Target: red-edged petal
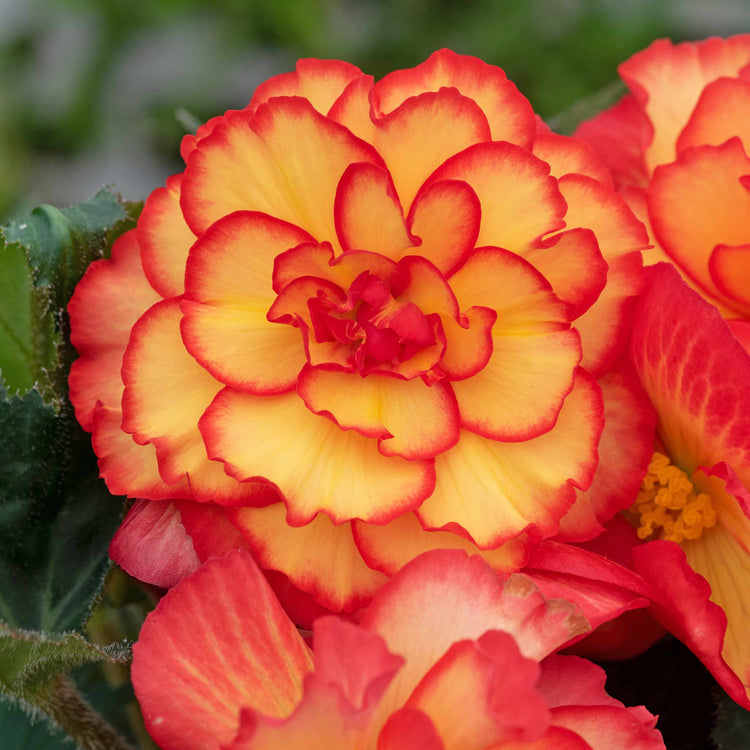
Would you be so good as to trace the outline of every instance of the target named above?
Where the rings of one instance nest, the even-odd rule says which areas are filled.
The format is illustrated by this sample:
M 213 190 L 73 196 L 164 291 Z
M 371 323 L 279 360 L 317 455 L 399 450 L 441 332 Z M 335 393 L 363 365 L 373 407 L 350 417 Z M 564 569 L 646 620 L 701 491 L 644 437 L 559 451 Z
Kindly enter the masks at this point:
M 687 148 L 704 144 L 718 146 L 730 138 L 736 136 L 740 138 L 747 149 L 750 149 L 750 97 L 750 80 L 727 78 L 721 78 L 707 86 L 702 92 L 688 123 L 681 133 L 677 142 L 677 155 Z
M 123 428 L 140 444 L 151 443 L 155 446 L 161 475 L 168 483 L 175 483 L 187 476 L 195 500 L 225 504 L 266 502 L 252 483 L 239 483 L 225 474 L 222 463 L 209 460 L 198 427 L 198 420 L 222 386 L 185 351 L 180 334 L 180 298 L 173 298 L 154 305 L 133 327 L 130 341 L 123 360 Z
M 433 263 L 446 277 L 450 276 L 476 244 L 481 222 L 481 207 L 476 194 L 466 182 L 455 180 L 435 181 L 419 195 L 412 205 L 407 222 L 411 232 L 421 240 L 421 244 L 408 250 L 410 254 L 423 256 Z
M 377 750 L 445 750 L 445 746 L 432 721 L 422 712 L 412 708 L 403 708 L 390 715 L 378 737 Z
M 297 588 L 312 595 L 318 603 L 332 611 L 353 611 L 367 604 L 375 593 L 387 580 L 383 574 L 369 568 L 362 559 L 354 542 L 350 524 L 334 525 L 322 514 L 305 526 L 299 527 L 290 526 L 286 520 L 286 511 L 282 502 L 263 508 L 240 508 L 228 511 L 231 518 L 249 544 L 256 558 L 264 568 L 283 572 Z
M 191 539 L 181 521 L 180 512 L 173 502 L 165 501 L 154 502 L 146 500 L 138 500 L 129 511 L 109 545 L 109 557 L 132 576 L 147 583 L 164 588 L 170 588 L 199 567 L 200 563 Z
M 539 660 L 574 636 L 588 629 L 588 625 L 571 604 L 561 601 L 547 602 L 527 578 L 515 574 L 502 584 L 484 560 L 457 550 L 439 550 L 423 554 L 403 568 L 400 574 L 385 585 L 363 615 L 361 625 L 383 637 L 390 652 L 404 656 L 406 662 L 389 687 L 381 706 L 381 716 L 385 716 L 403 704 L 423 677 L 454 643 L 468 639 L 475 640 L 489 630 L 501 630 L 514 636 L 521 654 L 527 658 Z
M 415 243 L 407 229 L 401 207 L 389 174 L 385 169 L 370 163 L 356 163 L 348 166 L 338 185 L 334 207 L 335 222 L 340 245 L 345 250 L 367 250 L 396 260 Z
M 675 45 L 668 39 L 658 40 L 619 66 L 620 75 L 650 119 L 654 134 L 645 156 L 648 168 L 673 161 L 677 139 L 706 85 L 723 76 L 735 76 L 750 60 L 750 35 L 740 35 L 727 39 L 711 38 L 699 43 L 687 42 Z
M 603 531 L 603 525 L 619 511 L 627 509 L 634 503 L 652 456 L 656 424 L 656 414 L 632 369 L 621 367 L 598 380 L 604 399 L 604 430 L 598 445 L 599 463 L 592 483 L 586 491 L 578 490 L 575 503 L 561 521 L 558 540 L 568 542 L 592 539 Z
M 496 311 L 497 317 L 492 330 L 492 354 L 484 368 L 472 377 L 453 384 L 460 411 L 463 426 L 483 436 L 498 440 L 514 441 L 527 440 L 549 431 L 556 421 L 564 400 L 572 388 L 574 373 L 581 357 L 580 342 L 577 332 L 569 327 L 570 309 L 556 298 L 545 279 L 526 261 L 513 253 L 496 248 L 480 248 L 473 253 L 451 279 L 451 286 L 462 308 L 468 307 L 468 302 Z
M 187 501 L 176 501 L 175 504 L 180 514 L 182 524 L 191 539 L 196 553 L 202 563 L 211 558 L 221 556 L 232 550 L 248 547 L 243 536 L 232 522 L 228 519 L 225 506 L 221 506 L 208 503 L 199 503 Z
M 738 246 L 750 243 L 750 226 L 746 218 L 750 212 L 750 192 L 740 183 L 740 178 L 750 172 L 750 162 L 739 139 L 734 138 L 719 146 L 702 146 L 683 152 L 676 162 L 657 168 L 648 192 L 649 213 L 655 236 L 672 260 L 676 263 L 708 294 L 750 314 L 750 308 L 723 294 L 714 282 L 709 271 L 709 261 L 716 245 Z
M 185 265 L 190 247 L 195 241 L 196 237 L 186 223 L 180 207 L 180 188 L 182 177 L 181 173 L 167 179 L 166 186 L 153 191 L 146 201 L 138 221 L 137 235 L 145 274 L 154 289 L 164 298 L 181 295 L 184 290 Z
M 267 314 L 275 299 L 272 276 L 276 256 L 311 239 L 308 234 L 296 227 L 263 214 L 248 212 L 237 212 L 216 222 L 196 243 L 190 254 L 185 277 L 186 295 L 181 307 L 184 314 L 181 329 L 185 346 L 192 356 L 216 378 L 227 385 L 261 395 L 281 392 L 293 388 L 297 374 L 306 360 L 302 339 L 299 332 L 291 327 L 270 322 Z
M 262 104 L 253 116 L 245 112 L 229 113 L 210 135 L 203 139 L 190 156 L 182 184 L 181 203 L 186 220 L 194 232 L 201 233 L 214 221 L 236 210 L 259 211 L 299 226 L 320 241 L 327 240 L 337 244 L 334 224 L 333 205 L 339 179 L 348 165 L 354 162 L 383 163 L 372 147 L 357 139 L 345 128 L 319 114 L 304 98 L 280 97 Z
M 511 540 L 494 549 L 482 550 L 463 536 L 445 531 L 426 531 L 413 513 L 407 513 L 383 525 L 369 524 L 354 520 L 352 527 L 355 541 L 360 552 L 367 565 L 392 577 L 406 564 L 424 552 L 437 549 L 460 549 L 480 556 L 499 574 L 515 572 L 521 569 L 528 559 L 533 543 L 527 535 L 522 535 Z
M 279 605 L 265 580 L 247 552 L 239 551 L 225 557 L 209 561 L 171 590 L 145 622 L 134 649 L 133 682 L 149 733 L 162 748 L 185 750 L 216 750 L 236 736 L 241 708 L 251 706 L 267 715 L 279 717 L 290 714 L 301 699 L 303 678 L 312 668 L 311 656 L 298 632 Z
M 416 512 L 421 524 L 429 529 L 441 529 L 466 533 L 482 548 L 494 548 L 528 530 L 535 535 L 546 537 L 556 533 L 560 520 L 575 500 L 575 488 L 589 487 L 597 462 L 596 448 L 603 426 L 603 411 L 600 388 L 586 372 L 579 370 L 573 390 L 566 399 L 554 428 L 543 435 L 523 442 L 501 443 L 463 430 L 458 445 L 436 458 L 437 483 L 433 493 Z
M 722 461 L 729 463 L 746 486 L 750 486 L 750 414 L 748 390 L 750 379 L 750 357 L 716 309 L 684 283 L 671 265 L 660 264 L 649 270 L 650 285 L 636 312 L 631 342 L 631 353 L 641 381 L 659 416 L 658 437 L 673 462 L 690 476 L 699 466 L 711 466 Z
M 624 612 L 648 606 L 651 589 L 641 578 L 630 570 L 598 554 L 574 546 L 546 540 L 532 551 L 528 562 L 523 571 L 531 578 L 546 597 L 564 598 L 578 605 L 593 628 L 611 620 Z
M 464 181 L 474 190 L 481 204 L 481 225 L 477 241 L 480 246 L 494 246 L 520 253 L 535 245 L 543 235 L 563 228 L 566 206 L 555 179 L 549 175 L 549 165 L 522 148 L 506 142 L 493 142 L 475 145 L 450 158 L 431 175 L 423 190 L 435 182 L 448 179 Z
M 733 700 L 750 709 L 750 699 L 743 681 L 722 658 L 722 653 L 727 625 L 727 618 L 721 607 L 711 601 L 711 588 L 706 579 L 691 568 L 680 545 L 669 541 L 653 541 L 632 549 L 633 569 L 652 585 L 655 592 L 651 612 L 658 621 L 674 635 L 686 644 L 708 668 Z
M 523 657 L 513 637 L 503 631 L 491 630 L 475 641 L 464 640 L 453 644 L 418 684 L 405 705 L 421 710 L 432 719 L 446 748 L 485 748 L 504 739 L 538 740 L 549 726 L 550 713 L 542 697 L 534 687 L 540 673 L 538 662 Z
M 528 101 L 507 78 L 503 70 L 488 64 L 475 57 L 459 55 L 445 48 L 432 54 L 425 62 L 414 68 L 392 72 L 376 84 L 374 94 L 378 111 L 382 113 L 391 112 L 408 98 L 426 91 L 437 91 L 443 87 L 455 87 L 461 94 L 474 100 L 481 108 L 490 125 L 492 140 L 512 142 L 524 147 L 530 146 L 535 130 L 533 111 Z
M 537 135 L 534 141 L 533 148 L 534 155 L 551 165 L 551 175 L 558 177 L 571 173 L 586 175 L 609 187 L 614 187 L 611 173 L 604 162 L 596 153 L 593 147 L 583 139 L 564 136 L 550 132 Z
M 438 367 L 452 381 L 463 380 L 477 375 L 489 362 L 493 352 L 492 330 L 497 318 L 497 311 L 484 307 L 471 307 L 462 314 L 460 322 L 456 322 L 452 317 L 442 315 L 441 320 L 446 347 Z
M 371 374 L 364 378 L 355 373 L 328 370 L 306 366 L 299 378 L 298 393 L 311 411 L 329 416 L 343 429 L 354 429 L 367 437 L 377 437 L 380 452 L 387 456 L 401 456 L 409 460 L 431 458 L 455 445 L 459 438 L 459 418 L 458 407 L 450 385 L 443 380 L 427 386 L 421 379 L 404 380 L 386 375 Z
M 579 125 L 574 134 L 589 143 L 610 169 L 617 187 L 632 186 L 647 186 L 651 170 L 646 167 L 644 152 L 653 138 L 653 129 L 649 120 L 642 107 L 632 95 L 627 95 L 613 106 Z
M 431 460 L 407 461 L 399 456 L 387 457 L 378 452 L 377 442 L 351 430 L 345 432 L 329 419 L 311 413 L 296 393 L 264 397 L 257 397 L 225 389 L 218 394 L 201 421 L 201 430 L 211 457 L 225 462 L 231 475 L 242 481 L 260 478 L 273 482 L 285 496 L 290 523 L 296 526 L 306 524 L 322 510 L 338 524 L 353 518 L 381 522 L 416 508 L 434 488 L 434 466 Z
M 135 231 L 130 231 L 119 237 L 113 245 L 110 259 L 92 263 L 77 286 L 68 304 L 71 327 L 71 341 L 80 356 L 72 365 L 69 380 L 70 398 L 75 408 L 77 419 L 85 429 L 91 431 L 93 424 L 93 413 L 98 401 L 108 407 L 119 409 L 123 388 L 120 372 L 123 355 L 129 339 L 131 327 L 144 311 L 159 300 L 159 296 L 150 286 L 144 275 L 140 255 L 140 250 Z
M 717 245 L 712 252 L 709 262 L 709 270 L 712 280 L 723 295 L 732 300 L 730 305 L 740 311 L 744 310 L 750 312 L 750 243 L 738 246 Z
M 344 61 L 307 58 L 297 61 L 295 71 L 274 76 L 260 85 L 255 91 L 247 109 L 254 110 L 271 98 L 282 96 L 298 96 L 306 98 L 318 112 L 325 115 L 332 104 L 351 81 L 360 77 L 363 73 L 355 66 Z

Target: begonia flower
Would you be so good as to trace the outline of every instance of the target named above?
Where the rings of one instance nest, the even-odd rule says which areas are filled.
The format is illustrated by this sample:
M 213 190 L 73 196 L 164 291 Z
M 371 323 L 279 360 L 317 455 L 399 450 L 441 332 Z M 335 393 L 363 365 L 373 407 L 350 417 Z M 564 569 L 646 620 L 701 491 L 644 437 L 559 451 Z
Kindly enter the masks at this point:
M 182 142 L 187 168 L 149 196 L 136 230 L 119 239 L 111 258 L 91 266 L 69 304 L 73 341 L 80 355 L 70 374 L 71 399 L 81 424 L 91 431 L 102 474 L 112 492 L 148 501 L 221 505 L 263 568 L 274 572 L 317 606 L 349 613 L 364 605 L 403 564 L 425 549 L 455 546 L 482 551 L 497 570 L 517 570 L 542 538 L 591 538 L 615 512 L 629 505 L 633 463 L 619 459 L 601 470 L 603 492 L 591 493 L 608 407 L 639 400 L 630 384 L 611 370 L 625 345 L 632 304 L 642 285 L 641 250 L 647 243 L 646 231 L 609 185 L 606 169 L 580 141 L 538 132 L 532 108 L 499 68 L 442 50 L 414 69 L 394 72 L 377 83 L 346 62 L 310 60 L 260 86 L 247 108 L 216 117 Z M 140 512 L 114 544 L 134 572 L 155 565 L 167 586 L 198 565 L 170 507 Z M 618 428 L 614 419 L 607 440 L 643 461 L 643 432 Z M 140 555 L 152 541 L 165 557 L 144 563 Z M 167 560 L 174 544 L 186 555 L 177 563 Z
M 650 263 L 668 259 L 676 265 L 685 279 L 729 318 L 750 317 L 750 60 L 750 34 L 723 39 L 713 38 L 700 42 L 675 44 L 661 39 L 619 66 L 620 75 L 631 91 L 619 103 L 578 127 L 576 134 L 590 143 L 611 168 L 617 186 L 639 217 L 649 226 L 656 249 L 645 256 Z
M 147 619 L 134 650 L 133 681 L 149 732 L 163 750 L 347 748 L 390 750 L 409 748 L 472 750 L 582 750 L 626 746 L 638 750 L 664 747 L 655 719 L 644 707 L 628 708 L 605 693 L 603 670 L 577 657 L 555 655 L 554 651 L 589 625 L 572 604 L 561 600 L 546 600 L 526 577 L 516 574 L 502 584 L 484 561 L 457 550 L 428 552 L 405 566 L 375 597 L 357 626 L 332 615 L 315 621 L 311 651 L 279 605 L 250 555 L 242 550 L 211 560 L 171 590 Z
M 631 549 L 633 567 L 653 588 L 651 611 L 660 623 L 692 648 L 734 700 L 750 709 L 750 491 L 750 356 L 715 307 L 707 303 L 680 279 L 675 269 L 666 263 L 651 268 L 649 289 L 638 305 L 632 335 L 631 353 L 640 378 L 659 415 L 654 455 L 635 503 L 627 514 L 644 543 Z

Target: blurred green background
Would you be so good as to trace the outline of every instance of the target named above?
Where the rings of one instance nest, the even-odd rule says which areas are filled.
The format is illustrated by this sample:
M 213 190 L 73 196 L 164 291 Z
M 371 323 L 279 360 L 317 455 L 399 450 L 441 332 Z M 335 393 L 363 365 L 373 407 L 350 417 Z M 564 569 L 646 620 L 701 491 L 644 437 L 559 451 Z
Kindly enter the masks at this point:
M 305 56 L 342 58 L 379 77 L 395 68 L 414 66 L 436 48 L 447 46 L 503 67 L 544 118 L 549 118 L 615 80 L 617 64 L 658 37 L 668 36 L 676 41 L 750 31 L 749 0 L 625 0 L 268 0 L 0 0 L 0 220 L 42 202 L 63 206 L 85 200 L 106 184 L 113 184 L 126 199 L 142 199 L 180 166 L 178 146 L 185 127 L 174 114 L 181 107 L 202 120 L 227 109 L 245 106 L 257 84 L 271 75 L 293 69 L 296 58 Z

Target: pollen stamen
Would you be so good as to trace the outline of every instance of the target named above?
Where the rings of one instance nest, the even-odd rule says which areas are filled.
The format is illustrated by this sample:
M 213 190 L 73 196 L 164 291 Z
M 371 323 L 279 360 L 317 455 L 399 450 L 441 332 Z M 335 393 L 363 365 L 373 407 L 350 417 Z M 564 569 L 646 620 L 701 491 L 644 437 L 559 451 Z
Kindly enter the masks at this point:
M 696 492 L 693 484 L 685 473 L 671 462 L 669 458 L 660 452 L 655 452 L 643 479 L 638 496 L 631 510 L 638 517 L 639 525 L 637 532 L 640 539 L 655 538 L 677 542 L 699 538 L 705 529 L 713 527 L 716 522 L 716 514 L 709 495 Z

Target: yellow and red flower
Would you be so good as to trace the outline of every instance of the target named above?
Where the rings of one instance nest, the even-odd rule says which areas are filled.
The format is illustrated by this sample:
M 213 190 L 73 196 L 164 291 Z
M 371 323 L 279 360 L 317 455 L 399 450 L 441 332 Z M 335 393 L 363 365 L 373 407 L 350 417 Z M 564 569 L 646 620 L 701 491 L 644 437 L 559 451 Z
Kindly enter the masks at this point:
M 673 45 L 667 40 L 659 40 L 621 65 L 618 70 L 631 92 L 613 107 L 580 126 L 576 134 L 587 140 L 610 166 L 617 186 L 641 219 L 650 227 L 657 250 L 650 254 L 651 262 L 670 259 L 694 288 L 719 307 L 726 318 L 750 318 L 750 92 L 750 34 L 724 39 L 713 38 L 701 42 Z
M 134 650 L 133 683 L 150 734 L 164 750 L 349 748 L 450 750 L 598 750 L 615 746 L 649 750 L 665 747 L 653 716 L 643 707 L 628 708 L 605 693 L 603 670 L 582 659 L 552 653 L 589 626 L 570 602 L 545 599 L 526 576 L 515 574 L 502 583 L 483 560 L 455 550 L 428 552 L 410 563 L 376 595 L 357 626 L 332 615 L 315 621 L 311 651 L 278 603 L 250 555 L 242 550 L 210 561 L 171 590 L 147 619 Z
M 498 68 L 443 50 L 412 70 L 394 72 L 377 83 L 345 62 L 310 60 L 260 86 L 247 108 L 213 119 L 182 143 L 187 168 L 148 198 L 136 230 L 118 240 L 111 259 L 92 265 L 69 304 L 73 341 L 81 355 L 70 373 L 71 397 L 82 425 L 91 430 L 102 473 L 112 492 L 153 501 L 221 506 L 264 569 L 282 574 L 300 594 L 335 612 L 362 607 L 400 566 L 425 549 L 450 546 L 482 551 L 497 569 L 518 569 L 533 543 L 561 532 L 565 538 L 590 537 L 628 500 L 627 484 L 605 476 L 596 497 L 586 493 L 595 475 L 607 404 L 639 401 L 628 382 L 610 371 L 624 347 L 633 300 L 641 288 L 641 250 L 648 236 L 625 203 L 606 183 L 608 173 L 582 142 L 540 132 L 530 105 Z M 170 585 L 198 563 L 178 529 L 155 565 Z M 130 529 L 162 523 L 175 531 L 176 505 L 144 511 Z M 160 535 L 123 542 L 130 570 L 138 568 L 140 551 Z M 166 548 L 181 543 L 186 555 L 176 564 Z

